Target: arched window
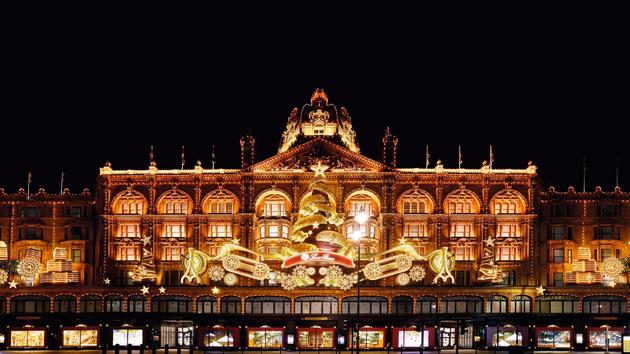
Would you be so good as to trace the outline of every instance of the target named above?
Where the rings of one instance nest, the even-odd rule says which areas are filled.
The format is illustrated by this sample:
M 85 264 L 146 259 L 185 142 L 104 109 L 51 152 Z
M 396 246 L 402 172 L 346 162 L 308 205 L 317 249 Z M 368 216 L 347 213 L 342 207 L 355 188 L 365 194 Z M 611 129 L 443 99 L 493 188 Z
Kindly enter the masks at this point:
M 388 301 L 385 297 L 365 296 L 360 297 L 359 313 L 364 314 L 388 314 Z M 342 300 L 342 314 L 357 314 L 357 297 L 347 297 Z
M 531 306 L 532 300 L 529 296 L 523 295 L 514 295 L 516 296 L 512 296 L 511 303 L 511 312 L 516 313 L 527 313 L 531 312 Z
M 205 199 L 203 205 L 203 209 L 204 213 L 209 214 L 233 214 L 237 212 L 237 200 L 234 195 L 224 190 L 217 190 L 210 193 Z
M 46 313 L 50 312 L 50 300 L 48 297 L 36 295 L 22 295 L 18 296 L 11 297 L 11 313 Z
M 497 193 L 493 198 L 491 204 L 491 212 L 494 214 L 520 214 L 524 213 L 525 209 L 525 202 L 523 198 L 520 194 L 513 190 L 509 189 Z
M 441 306 L 442 312 L 447 313 L 483 313 L 483 299 L 475 296 L 448 296 L 443 298 L 441 302 Z
M 164 193 L 160 198 L 158 202 L 158 210 L 160 214 L 187 214 L 191 211 L 192 201 L 189 195 L 182 191 L 178 190 L 171 190 Z
M 254 314 L 291 314 L 291 300 L 285 297 L 264 296 L 259 297 L 250 297 L 245 300 L 245 313 Z
M 550 295 L 548 296 L 540 296 L 536 298 L 536 308 L 538 313 L 579 313 L 579 301 L 576 297 L 565 295 Z
M 60 295 L 55 297 L 54 302 L 55 300 L 55 306 L 54 311 L 57 313 L 72 313 L 76 312 L 76 297 L 69 295 Z
M 352 194 L 347 199 L 345 203 L 345 210 L 350 217 L 354 217 L 358 212 L 362 211 L 366 213 L 371 217 L 377 217 L 380 210 L 378 199 L 370 193 L 365 193 L 360 191 Z
M 437 299 L 432 296 L 421 296 L 416 299 L 416 313 L 427 314 L 433 314 L 437 313 Z
M 102 297 L 97 295 L 85 295 L 80 298 L 80 311 L 84 313 L 95 313 L 102 312 Z
M 397 296 L 392 299 L 392 314 L 413 314 L 413 299 L 408 296 Z
M 241 298 L 234 296 L 225 296 L 220 299 L 220 310 L 222 314 L 241 314 Z
M 262 195 L 262 199 L 259 200 L 257 206 L 257 215 L 260 217 L 287 217 L 291 209 L 291 205 L 289 200 L 282 194 L 277 192 Z
M 0 297 L 0 314 L 2 314 L 6 313 L 6 299 L 4 297 Z
M 173 313 L 183 313 L 192 312 L 192 298 L 185 296 L 157 296 L 152 298 L 152 304 L 151 308 L 152 312 Z
M 479 213 L 479 203 L 474 193 L 469 190 L 465 189 L 461 189 L 451 193 L 446 197 L 445 204 L 445 210 L 447 210 L 449 214 L 472 214 Z
M 338 302 L 337 298 L 333 297 L 319 296 L 307 296 L 303 297 L 295 298 L 295 314 L 338 314 Z
M 400 198 L 398 208 L 398 212 L 402 214 L 429 214 L 433 212 L 433 202 L 429 195 L 426 191 L 418 190 L 412 190 L 404 193 Z
M 123 300 L 122 296 L 118 295 L 110 295 L 105 298 L 105 312 L 122 312 L 123 304 Z
M 148 303 L 147 298 L 141 295 L 134 295 L 128 297 L 128 312 L 147 312 L 147 307 Z
M 619 296 L 613 296 L 599 295 L 597 296 L 588 296 L 583 299 L 583 308 L 585 313 L 627 313 L 627 307 L 626 298 Z
M 140 193 L 136 191 L 131 190 L 127 190 L 117 195 L 114 199 L 112 206 L 113 212 L 114 214 L 129 215 L 137 215 L 146 214 L 147 209 L 147 205 L 145 197 Z
M 218 306 L 218 302 L 216 297 L 210 296 L 202 296 L 197 298 L 196 303 L 197 301 L 197 313 L 200 313 L 213 314 L 217 313 Z
M 503 296 L 496 295 L 492 295 L 488 297 L 487 302 L 487 307 L 486 312 L 489 313 L 506 313 L 507 311 L 507 298 Z

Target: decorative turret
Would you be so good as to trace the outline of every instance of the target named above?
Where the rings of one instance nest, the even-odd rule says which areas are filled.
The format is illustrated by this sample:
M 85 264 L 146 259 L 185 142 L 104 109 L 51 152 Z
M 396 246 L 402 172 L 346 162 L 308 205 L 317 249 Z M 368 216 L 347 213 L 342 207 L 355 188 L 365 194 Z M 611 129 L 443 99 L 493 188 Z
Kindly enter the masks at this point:
M 393 168 L 397 167 L 396 166 L 396 157 L 398 138 L 391 134 L 389 126 L 385 129 L 385 134 L 382 141 L 383 143 L 382 160 L 383 164 Z
M 317 89 L 312 95 L 309 104 L 305 104 L 302 109 L 294 108 L 289 116 L 286 129 L 283 133 L 279 153 L 286 151 L 292 147 L 307 140 L 315 138 L 322 138 L 331 140 L 355 152 L 359 153 L 359 147 L 356 141 L 356 135 L 352 127 L 351 120 L 349 115 L 346 109 L 342 107 L 338 110 L 334 104 L 330 104 L 327 96 L 323 89 Z

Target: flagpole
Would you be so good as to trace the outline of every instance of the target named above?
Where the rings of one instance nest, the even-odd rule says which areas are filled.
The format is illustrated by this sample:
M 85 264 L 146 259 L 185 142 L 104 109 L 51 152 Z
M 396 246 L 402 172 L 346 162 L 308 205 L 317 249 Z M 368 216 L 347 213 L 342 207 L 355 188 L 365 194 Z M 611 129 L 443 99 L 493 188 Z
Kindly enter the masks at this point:
M 461 169 L 462 161 L 461 145 L 458 145 L 458 168 Z
M 584 155 L 583 160 L 583 186 L 582 191 L 585 192 L 586 192 L 586 158 Z
M 619 187 L 619 158 L 616 158 L 615 161 L 616 162 L 615 167 L 616 172 L 615 173 L 615 178 L 616 182 L 615 186 L 618 187 Z
M 61 179 L 60 190 L 60 194 L 63 194 L 64 178 L 64 173 L 62 170 L 61 175 Z
M 425 169 L 427 169 L 429 168 L 430 160 L 429 162 L 430 157 L 429 152 L 429 146 L 427 143 L 425 151 Z
M 30 187 L 32 179 L 32 174 L 29 170 L 28 174 L 27 185 L 27 199 L 30 199 Z
M 181 170 L 185 169 L 184 168 L 185 160 L 185 153 L 184 146 L 182 146 L 181 161 Z
M 215 154 L 215 145 L 212 145 L 211 158 L 211 164 L 213 171 L 215 168 L 216 157 Z

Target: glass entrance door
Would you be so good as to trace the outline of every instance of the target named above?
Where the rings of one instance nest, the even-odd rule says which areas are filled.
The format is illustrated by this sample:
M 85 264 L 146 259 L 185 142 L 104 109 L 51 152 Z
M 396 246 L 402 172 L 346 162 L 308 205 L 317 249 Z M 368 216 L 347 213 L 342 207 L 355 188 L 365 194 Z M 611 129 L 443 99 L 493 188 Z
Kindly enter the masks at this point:
M 160 329 L 160 343 L 161 347 L 165 347 L 168 343 L 168 347 L 177 347 L 175 346 L 190 347 L 193 343 L 193 335 L 194 327 L 192 321 L 162 321 Z
M 456 342 L 456 328 L 452 327 L 441 327 L 440 330 L 440 346 L 444 348 L 452 348 L 455 346 Z

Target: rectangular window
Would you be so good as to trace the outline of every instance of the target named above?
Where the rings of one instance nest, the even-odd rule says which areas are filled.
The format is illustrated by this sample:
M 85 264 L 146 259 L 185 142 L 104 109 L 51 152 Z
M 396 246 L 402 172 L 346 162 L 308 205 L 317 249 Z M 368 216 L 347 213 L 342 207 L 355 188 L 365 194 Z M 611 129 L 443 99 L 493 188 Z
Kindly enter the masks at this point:
M 284 201 L 267 201 L 265 202 L 264 211 L 264 216 L 286 216 L 285 203 Z
M 603 262 L 607 260 L 608 259 L 613 257 L 613 251 L 612 249 L 608 249 L 605 248 L 601 249 L 601 262 Z
M 80 218 L 82 213 L 82 208 L 79 206 L 74 206 L 70 208 L 70 216 L 74 218 Z
M 72 240 L 79 240 L 83 239 L 83 227 L 81 226 L 73 226 L 71 229 Z
M 268 237 L 276 238 L 279 237 L 279 226 L 277 225 L 269 225 L 268 228 Z
M 470 272 L 468 271 L 455 271 L 455 281 L 456 285 L 462 286 L 463 285 L 469 285 L 470 283 Z
M 497 261 L 518 261 L 521 259 L 520 254 L 520 246 L 513 244 L 506 244 L 504 245 L 500 245 L 497 247 L 497 251 L 495 256 Z
M 563 285 L 563 273 L 559 272 L 555 272 L 553 276 L 553 281 L 554 287 L 562 287 Z
M 23 209 L 23 217 L 32 218 L 36 218 L 41 216 L 41 209 L 37 207 L 27 207 Z
M 616 209 L 614 205 L 600 205 L 599 208 L 599 216 L 602 217 L 611 217 L 616 216 Z
M 470 261 L 474 260 L 473 246 L 467 245 L 462 245 L 460 246 L 456 246 L 455 249 L 455 259 L 458 261 Z
M 601 239 L 611 239 L 613 238 L 613 234 L 614 228 L 611 226 L 602 226 L 599 228 L 600 238 Z
M 552 239 L 556 240 L 560 240 L 564 239 L 565 233 L 565 227 L 563 226 L 553 226 L 553 230 Z
M 161 258 L 165 261 L 179 261 L 181 258 L 181 256 L 184 252 L 184 247 L 182 246 L 165 246 L 163 249 L 163 258 Z
M 455 223 L 451 225 L 451 237 L 474 237 L 473 230 L 473 225 L 469 223 Z
M 520 236 L 519 232 L 519 228 L 517 224 L 515 223 L 512 223 L 508 224 L 499 224 L 497 227 L 497 237 L 515 237 Z
M 81 263 L 82 261 L 81 253 L 82 255 L 81 249 L 72 249 L 72 262 L 75 263 Z
M 122 261 L 136 261 L 140 259 L 140 249 L 138 246 L 132 245 L 119 245 L 118 248 L 117 260 Z
M 564 263 L 564 249 L 562 248 L 556 248 L 558 249 L 553 249 L 553 259 L 554 263 Z
M 138 224 L 120 224 L 119 228 L 119 232 L 118 236 L 121 237 L 125 237 L 129 238 L 140 237 L 140 225 Z
M 165 225 L 165 234 L 164 232 L 165 237 L 170 238 L 181 238 L 186 237 L 185 228 L 185 224 L 169 224 Z
M 361 211 L 362 211 L 369 214 L 367 215 L 373 216 L 372 206 L 372 202 L 368 200 L 363 200 L 359 201 L 352 201 L 350 207 L 350 216 L 354 216 Z
M 427 235 L 426 231 L 425 224 L 417 223 L 405 223 L 404 228 L 404 237 L 426 237 Z
M 210 232 L 209 237 L 232 237 L 232 229 L 231 224 L 211 224 L 210 227 Z
M 506 285 L 516 285 L 516 271 L 505 271 L 504 273 L 503 284 Z
M 553 205 L 555 206 L 551 206 L 551 216 L 554 217 L 564 217 L 568 216 L 568 210 L 566 205 Z

